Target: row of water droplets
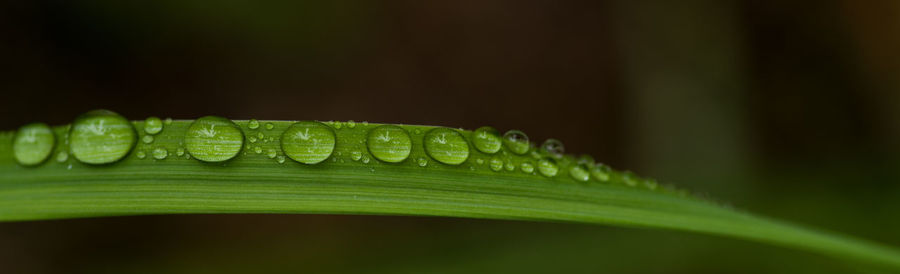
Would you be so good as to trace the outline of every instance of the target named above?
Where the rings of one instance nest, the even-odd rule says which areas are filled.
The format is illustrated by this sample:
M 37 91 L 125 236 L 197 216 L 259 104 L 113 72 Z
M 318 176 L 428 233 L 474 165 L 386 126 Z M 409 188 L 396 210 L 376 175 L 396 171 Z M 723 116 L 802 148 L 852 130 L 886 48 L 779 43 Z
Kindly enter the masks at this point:
M 230 160 L 240 154 L 262 154 L 282 164 L 288 158 L 301 164 L 314 165 L 330 159 L 337 161 L 342 152 L 335 151 L 338 141 L 335 129 L 356 128 L 355 121 L 325 123 L 313 121 L 295 122 L 282 132 L 276 143 L 276 136 L 262 132 L 273 130 L 276 125 L 252 119 L 246 122 L 247 134 L 233 121 L 220 117 L 208 116 L 197 119 L 187 129 L 174 152 L 161 145 L 154 145 L 154 141 L 173 120 L 151 117 L 144 120 L 142 132 L 138 132 L 127 119 L 111 111 L 95 110 L 79 116 L 68 128 L 61 146 L 57 148 L 54 131 L 46 124 L 36 123 L 21 127 L 14 138 L 14 156 L 22 166 L 34 166 L 46 161 L 55 149 L 58 162 L 67 162 L 70 153 L 79 162 L 95 165 L 110 164 L 122 159 L 133 152 L 138 159 L 164 160 L 170 157 L 193 158 L 202 162 L 218 163 Z M 431 160 L 450 166 L 458 166 L 468 162 L 470 170 L 480 166 L 496 172 L 517 172 L 554 177 L 564 173 L 576 181 L 585 182 L 592 180 L 608 182 L 614 174 L 608 166 L 596 162 L 587 154 L 577 158 L 565 154 L 564 144 L 556 139 L 548 139 L 539 147 L 533 146 L 526 134 L 517 130 L 511 130 L 501 135 L 495 128 L 485 126 L 472 131 L 467 139 L 464 131 L 448 128 L 431 128 L 423 131 L 416 127 L 413 132 L 417 138 L 421 135 L 421 145 L 427 157 L 416 157 L 412 160 L 415 165 L 426 168 Z M 408 160 L 413 150 L 413 139 L 408 131 L 402 127 L 393 125 L 380 125 L 368 129 L 365 139 L 356 144 L 366 150 L 354 149 L 347 154 L 351 160 L 369 164 L 371 157 L 386 164 L 398 164 Z M 641 184 L 656 189 L 655 181 L 639 179 L 629 172 L 622 173 L 618 181 L 634 186 Z

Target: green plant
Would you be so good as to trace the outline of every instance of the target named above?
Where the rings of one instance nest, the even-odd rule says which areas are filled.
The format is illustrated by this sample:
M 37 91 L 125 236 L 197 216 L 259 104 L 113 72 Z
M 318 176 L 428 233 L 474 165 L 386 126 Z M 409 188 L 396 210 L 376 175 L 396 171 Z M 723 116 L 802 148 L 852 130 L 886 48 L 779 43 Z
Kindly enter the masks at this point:
M 573 222 L 673 229 L 742 238 L 806 250 L 900 270 L 900 252 L 875 243 L 756 216 L 694 197 L 685 191 L 598 164 L 590 157 L 565 155 L 561 141 L 551 140 L 536 148 L 521 131 L 510 131 L 503 135 L 489 126 L 472 131 L 426 126 L 370 124 L 353 122 L 235 121 L 210 116 L 191 121 L 153 118 L 131 122 L 110 111 L 92 111 L 77 118 L 71 125 L 51 127 L 41 124 L 26 125 L 16 132 L 0 132 L 0 220 L 9 221 L 128 215 L 192 213 L 315 213 L 416 215 Z

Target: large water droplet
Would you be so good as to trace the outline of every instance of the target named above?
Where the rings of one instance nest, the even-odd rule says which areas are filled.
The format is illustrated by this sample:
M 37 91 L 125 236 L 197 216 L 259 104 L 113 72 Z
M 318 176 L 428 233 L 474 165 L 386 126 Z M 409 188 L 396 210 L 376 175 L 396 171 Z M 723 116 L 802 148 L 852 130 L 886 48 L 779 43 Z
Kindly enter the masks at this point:
M 194 121 L 188 128 L 185 134 L 185 146 L 188 153 L 196 159 L 207 162 L 222 162 L 234 158 L 242 149 L 244 142 L 244 137 L 243 133 L 237 125 L 230 120 L 221 117 L 213 116 L 205 116 Z
M 578 165 L 573 165 L 569 170 L 569 176 L 578 181 L 584 182 L 589 180 L 590 178 L 590 173 L 585 165 L 580 164 Z
M 463 135 L 453 129 L 445 128 L 436 128 L 427 132 L 424 138 L 424 147 L 427 154 L 432 158 L 441 163 L 452 165 L 457 165 L 465 162 L 469 155 L 469 146 Z
M 336 137 L 332 128 L 320 122 L 312 121 L 302 121 L 293 124 L 281 135 L 281 146 L 286 156 L 298 162 L 306 164 L 314 164 L 322 162 L 332 155 L 336 142 Z
M 552 177 L 557 175 L 559 168 L 554 159 L 548 158 L 543 158 L 538 161 L 537 166 L 538 172 L 547 177 Z
M 45 124 L 41 123 L 33 123 L 21 127 L 16 133 L 13 142 L 13 147 L 14 157 L 19 164 L 27 166 L 31 166 L 39 164 L 46 160 L 52 152 L 55 145 L 55 136 L 51 128 Z
M 562 156 L 565 150 L 562 142 L 556 139 L 547 139 L 541 146 L 542 150 L 553 156 L 558 158 Z
M 607 166 L 602 164 L 597 163 L 590 171 L 590 172 L 593 178 L 597 180 L 602 182 L 606 182 L 608 181 L 610 177 L 610 173 L 611 169 Z
M 492 127 L 485 126 L 475 130 L 472 135 L 472 142 L 475 147 L 480 151 L 484 153 L 491 154 L 498 152 L 502 147 L 503 142 L 499 132 Z
M 137 134 L 131 123 L 123 117 L 113 112 L 105 110 L 94 110 L 80 116 L 75 120 L 69 133 L 70 147 L 71 154 L 79 161 L 89 164 L 106 164 L 120 160 L 129 153 L 137 141 Z
M 503 136 L 503 142 L 507 148 L 512 152 L 516 154 L 524 154 L 528 151 L 530 147 L 529 140 L 527 136 L 524 132 L 517 130 L 511 130 L 506 132 Z
M 250 119 L 248 122 L 247 127 L 250 129 L 255 129 L 259 128 L 260 125 L 258 120 L 254 119 Z
M 163 122 L 160 118 L 156 117 L 149 117 L 145 120 L 144 127 L 144 131 L 148 134 L 156 134 L 162 131 L 163 127 Z
M 161 160 L 166 159 L 168 155 L 168 151 L 164 148 L 160 147 L 156 147 L 152 152 L 152 155 L 154 159 Z
M 496 157 L 492 157 L 489 162 L 490 169 L 494 171 L 498 171 L 502 170 L 504 164 L 502 160 L 498 157 L 494 156 Z
M 391 163 L 398 163 L 403 161 L 408 158 L 412 148 L 412 143 L 409 134 L 403 129 L 397 126 L 389 125 L 382 125 L 369 131 L 367 138 L 367 147 L 371 154 L 378 160 Z

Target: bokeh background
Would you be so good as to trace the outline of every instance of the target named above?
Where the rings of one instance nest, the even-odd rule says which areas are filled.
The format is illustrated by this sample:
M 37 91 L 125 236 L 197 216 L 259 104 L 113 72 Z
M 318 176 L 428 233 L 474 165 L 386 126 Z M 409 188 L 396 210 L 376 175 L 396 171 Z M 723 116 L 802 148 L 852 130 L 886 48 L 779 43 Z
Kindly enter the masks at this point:
M 655 0 L 555 1 L 301 1 L 269 3 L 237 0 L 83 1 L 36 0 L 0 2 L 0 129 L 9 130 L 33 121 L 63 124 L 89 109 L 108 108 L 134 120 L 154 116 L 188 119 L 213 114 L 231 118 L 347 120 L 440 125 L 473 129 L 483 125 L 526 131 L 533 141 L 561 138 L 569 152 L 590 154 L 607 164 L 675 184 L 742 209 L 900 247 L 900 35 L 900 1 Z M 725 238 L 678 232 L 585 225 L 415 217 L 280 215 L 187 215 L 102 218 L 0 224 L 0 273 L 616 273 L 829 273 L 878 272 L 818 255 Z

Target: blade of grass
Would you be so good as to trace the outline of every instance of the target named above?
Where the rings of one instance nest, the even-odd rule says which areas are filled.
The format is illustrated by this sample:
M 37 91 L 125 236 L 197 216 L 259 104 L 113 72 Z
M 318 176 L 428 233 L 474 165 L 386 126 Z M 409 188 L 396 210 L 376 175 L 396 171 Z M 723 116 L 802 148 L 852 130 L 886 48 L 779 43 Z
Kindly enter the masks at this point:
M 422 134 L 433 127 L 402 125 L 412 136 L 412 150 L 408 159 L 398 164 L 383 163 L 371 158 L 365 146 L 366 133 L 377 124 L 333 124 L 338 142 L 333 155 L 322 163 L 309 165 L 283 159 L 278 137 L 293 121 L 262 121 L 273 126 L 250 129 L 247 121 L 236 121 L 249 140 L 238 157 L 223 163 L 207 163 L 192 159 L 184 150 L 184 134 L 191 121 L 173 121 L 149 143 L 142 142 L 124 159 L 108 165 L 86 165 L 65 154 L 68 148 L 65 139 L 67 127 L 54 127 L 58 144 L 47 163 L 33 167 L 18 165 L 12 155 L 13 132 L 0 133 L 0 221 L 15 221 L 106 216 L 202 213 L 301 213 L 411 215 L 588 223 L 681 230 L 740 238 L 807 250 L 844 259 L 900 270 L 900 251 L 880 244 L 756 216 L 687 195 L 683 192 L 657 186 L 653 181 L 632 178 L 629 173 L 612 171 L 609 182 L 579 182 L 569 177 L 567 171 L 576 161 L 570 157 L 559 159 L 560 174 L 549 177 L 523 172 L 518 166 L 522 162 L 534 163 L 533 155 L 515 155 L 504 150 L 499 153 L 504 161 L 510 161 L 514 170 L 493 170 L 488 162 L 494 157 L 471 148 L 468 160 L 459 166 L 441 164 L 429 158 L 422 145 Z M 168 155 L 163 159 L 152 158 L 152 150 L 165 149 Z M 142 137 L 144 122 L 133 122 Z M 472 132 L 461 131 L 470 141 Z M 419 159 L 425 159 L 426 165 L 421 167 Z

